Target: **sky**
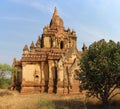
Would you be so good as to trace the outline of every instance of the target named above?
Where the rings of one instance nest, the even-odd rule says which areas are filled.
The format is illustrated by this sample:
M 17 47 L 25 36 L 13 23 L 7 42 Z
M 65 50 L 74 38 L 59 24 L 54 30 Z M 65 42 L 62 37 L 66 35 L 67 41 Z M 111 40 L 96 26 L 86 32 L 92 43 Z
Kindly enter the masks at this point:
M 68 27 L 72 30 L 73 28 L 76 32 L 77 36 L 77 46 L 80 51 L 84 42 L 88 47 L 92 42 L 97 41 L 101 39 L 105 39 L 106 41 L 110 40 L 117 41 L 115 42 L 120 41 L 120 0 L 0 0 L 0 63 L 4 64 L 5 63 L 11 65 L 12 65 L 13 60 L 14 56 L 17 60 L 20 60 L 23 52 L 23 48 L 26 43 L 29 47 L 31 43 L 33 40 L 35 44 L 36 43 L 38 36 L 42 34 L 44 26 L 49 25 L 51 19 L 54 11 L 54 8 L 57 7 L 59 14 L 59 16 L 63 19 L 65 28 L 67 29 Z

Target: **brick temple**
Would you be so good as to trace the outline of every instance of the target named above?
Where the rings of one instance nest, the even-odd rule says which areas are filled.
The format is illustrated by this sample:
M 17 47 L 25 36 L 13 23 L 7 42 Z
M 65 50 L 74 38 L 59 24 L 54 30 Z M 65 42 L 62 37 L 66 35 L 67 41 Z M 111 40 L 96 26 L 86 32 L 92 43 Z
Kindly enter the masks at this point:
M 85 44 L 82 49 L 84 50 L 82 51 L 78 51 L 76 43 L 77 43 L 77 39 L 75 30 L 70 30 L 70 28 L 66 29 L 65 29 L 63 20 L 60 17 L 56 8 L 55 7 L 54 12 L 52 18 L 49 25 L 44 27 L 42 35 L 38 37 L 38 38 L 35 44 L 32 42 L 29 48 L 27 44 L 26 44 L 23 49 L 23 53 L 21 59 L 19 60 L 14 59 L 13 66 L 18 68 L 21 69 L 17 74 L 12 73 L 12 89 L 14 89 L 18 90 L 22 93 L 44 93 L 42 92 L 51 93 L 63 94 L 74 93 L 80 93 L 80 88 L 79 90 L 80 82 L 74 77 L 76 77 L 76 73 L 79 72 L 80 69 L 78 65 L 81 54 L 86 48 Z

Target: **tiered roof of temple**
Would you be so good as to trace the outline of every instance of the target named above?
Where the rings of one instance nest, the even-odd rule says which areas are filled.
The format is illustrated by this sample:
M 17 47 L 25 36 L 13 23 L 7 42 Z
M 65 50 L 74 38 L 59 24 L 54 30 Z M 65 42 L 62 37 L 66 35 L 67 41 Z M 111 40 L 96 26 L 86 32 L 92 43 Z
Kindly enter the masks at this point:
M 33 41 L 32 42 L 29 48 L 27 44 L 26 44 L 23 49 L 23 53 L 21 61 L 23 62 L 25 61 L 29 62 L 44 61 L 48 59 L 60 59 L 62 53 L 63 54 L 64 54 L 69 51 L 67 50 L 73 46 L 73 45 L 76 46 L 76 33 L 73 29 L 72 32 L 69 28 L 66 30 L 64 29 L 64 25 L 63 20 L 59 17 L 57 9 L 55 7 L 54 13 L 50 22 L 49 26 L 46 26 L 44 27 L 42 37 L 38 36 L 38 38 L 35 45 Z M 43 39 L 47 38 L 46 39 L 46 40 Z

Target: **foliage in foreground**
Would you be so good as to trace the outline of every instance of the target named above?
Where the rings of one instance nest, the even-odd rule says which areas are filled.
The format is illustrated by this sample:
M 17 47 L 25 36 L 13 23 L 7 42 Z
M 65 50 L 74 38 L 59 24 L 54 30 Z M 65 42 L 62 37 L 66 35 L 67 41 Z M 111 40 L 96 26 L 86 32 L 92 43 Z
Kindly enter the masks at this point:
M 54 103 L 53 105 L 52 101 L 41 99 L 39 99 L 37 103 L 35 104 L 37 105 L 28 105 L 30 106 L 27 105 L 23 106 L 23 109 L 54 109 Z
M 0 79 L 0 88 L 4 89 L 5 88 L 9 88 L 11 84 L 11 78 L 6 78 L 4 79 Z
M 39 99 L 37 103 L 34 105 L 26 105 L 21 109 L 107 109 L 103 107 L 104 106 L 98 103 L 96 104 L 89 103 L 91 102 L 85 104 L 79 100 L 73 99 L 75 100 L 50 100 L 52 101 L 44 99 Z M 120 103 L 119 103 L 115 101 L 113 102 L 109 105 L 109 109 L 119 109 Z
M 107 105 L 112 98 L 118 94 L 120 94 L 120 92 L 113 93 L 116 89 L 120 87 L 120 42 L 115 43 L 115 42 L 111 40 L 108 42 L 107 43 L 104 39 L 97 42 L 95 42 L 89 46 L 88 50 L 85 53 L 84 52 L 80 61 L 80 64 L 81 72 L 78 77 L 82 81 L 81 85 L 81 89 L 86 90 L 88 91 L 88 95 L 90 96 L 94 96 L 96 97 L 103 102 L 103 104 Z
M 9 66 L 11 65 L 5 64 L 0 64 L 0 88 L 4 88 L 8 87 L 11 83 L 11 78 L 10 80 L 11 72 L 12 72 L 16 73 L 18 70 L 19 69 Z
M 43 93 L 45 94 L 30 94 L 24 95 L 20 94 L 15 91 L 15 92 L 4 89 L 0 90 L 0 101 L 1 101 L 0 105 L 0 109 L 107 109 L 103 107 L 99 101 L 92 97 L 88 98 L 86 103 L 85 105 L 84 99 L 85 101 L 85 96 L 83 95 L 63 95 L 49 94 Z M 113 101 L 110 103 L 110 109 L 119 109 L 120 105 L 120 104 L 119 100 L 120 96 L 118 96 L 114 99 L 115 101 L 111 100 Z M 12 97 L 12 101 L 11 99 Z

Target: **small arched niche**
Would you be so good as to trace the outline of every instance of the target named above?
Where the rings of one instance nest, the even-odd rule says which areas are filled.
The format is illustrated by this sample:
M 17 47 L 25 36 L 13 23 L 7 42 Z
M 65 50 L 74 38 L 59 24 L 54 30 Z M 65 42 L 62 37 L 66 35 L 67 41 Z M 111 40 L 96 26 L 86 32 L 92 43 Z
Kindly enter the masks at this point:
M 35 75 L 35 83 L 39 83 L 39 75 Z
M 38 74 L 37 76 L 36 74 L 35 78 L 39 78 Z

